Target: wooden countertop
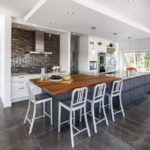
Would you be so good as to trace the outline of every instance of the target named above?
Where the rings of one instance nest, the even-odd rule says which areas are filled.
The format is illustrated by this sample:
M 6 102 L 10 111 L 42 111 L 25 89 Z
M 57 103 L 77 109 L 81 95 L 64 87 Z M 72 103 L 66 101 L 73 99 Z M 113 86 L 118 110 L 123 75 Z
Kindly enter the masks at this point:
M 93 86 L 100 83 L 112 83 L 114 81 L 122 79 L 120 78 L 114 77 L 102 75 L 96 75 L 98 76 L 92 75 L 85 75 L 80 74 L 76 75 L 72 75 L 71 78 L 73 79 L 72 83 L 68 84 L 68 83 L 59 82 L 55 83 L 57 82 L 47 81 L 40 81 L 40 79 L 32 79 L 31 82 L 47 91 L 48 92 L 53 95 L 64 94 L 62 93 L 70 92 L 76 88 L 84 87 L 88 87 Z

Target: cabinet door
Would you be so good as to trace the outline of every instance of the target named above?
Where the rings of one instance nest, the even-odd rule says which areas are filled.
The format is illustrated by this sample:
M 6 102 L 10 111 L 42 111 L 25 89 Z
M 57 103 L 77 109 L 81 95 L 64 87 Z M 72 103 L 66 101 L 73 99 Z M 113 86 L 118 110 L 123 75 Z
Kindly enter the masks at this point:
M 28 97 L 28 95 L 27 88 L 25 86 L 13 87 L 12 85 L 12 100 L 19 99 L 25 99 L 23 98 Z

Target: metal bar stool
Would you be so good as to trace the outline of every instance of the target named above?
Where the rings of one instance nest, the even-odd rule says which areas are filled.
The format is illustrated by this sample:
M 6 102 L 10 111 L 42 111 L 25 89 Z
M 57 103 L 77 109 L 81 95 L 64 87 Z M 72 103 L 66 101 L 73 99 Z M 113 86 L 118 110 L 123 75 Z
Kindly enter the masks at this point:
M 87 118 L 86 108 L 86 104 L 88 89 L 87 87 L 82 87 L 84 88 L 78 88 L 74 90 L 73 89 L 72 96 L 71 100 L 62 102 L 59 102 L 59 108 L 58 112 L 59 110 L 58 117 L 58 132 L 60 132 L 61 126 L 61 125 L 65 123 L 69 123 L 70 125 L 70 129 L 71 143 L 73 148 L 74 146 L 74 136 L 75 136 L 84 131 L 87 130 L 89 138 L 91 136 L 88 123 Z M 73 120 L 74 120 L 76 119 L 72 117 L 76 116 L 74 115 L 75 111 L 79 110 L 82 109 L 84 110 L 84 117 L 86 126 L 87 127 L 81 130 L 77 128 L 73 122 Z M 70 115 L 69 120 L 61 122 L 61 109 L 63 108 L 69 111 Z M 76 132 L 74 134 L 73 130 L 73 128 Z
M 112 119 L 114 123 L 115 120 L 114 115 L 120 113 L 121 111 L 124 118 L 125 116 L 125 115 L 123 107 L 121 98 L 121 94 L 122 90 L 123 82 L 122 80 L 117 80 L 119 81 L 114 81 L 112 87 L 111 92 L 110 93 L 106 93 L 106 96 L 108 96 L 108 99 L 109 101 L 107 106 L 109 106 L 109 108 L 111 111 Z M 119 97 L 120 110 L 118 111 L 114 110 L 113 101 L 114 101 L 114 97 Z
M 29 102 L 27 111 L 24 121 L 24 125 L 26 122 L 27 121 L 28 121 L 30 125 L 29 134 L 33 133 L 32 132 L 33 127 L 35 119 L 38 119 L 42 117 L 48 116 L 50 118 L 51 124 L 52 126 L 53 122 L 53 115 L 52 111 L 53 111 L 52 107 L 53 109 L 52 104 L 52 97 L 51 97 L 47 94 L 41 94 L 35 95 L 34 93 L 36 86 L 31 83 L 32 82 L 28 82 L 26 83 L 29 96 Z M 36 105 L 38 104 L 42 104 L 43 102 L 43 115 L 36 117 Z M 48 114 L 45 110 L 45 103 L 49 101 L 50 103 L 50 114 Z M 28 117 L 30 109 L 31 103 L 33 103 L 33 114 L 32 119 L 28 119 L 30 118 Z
M 97 132 L 97 128 L 96 126 L 97 124 L 103 122 L 101 121 L 105 121 L 107 126 L 108 126 L 108 121 L 105 110 L 104 101 L 105 94 L 106 88 L 106 84 L 104 83 L 102 84 L 97 84 L 94 88 L 94 92 L 92 98 L 87 100 L 87 102 L 91 104 L 91 109 L 87 114 L 92 116 L 94 126 L 94 130 L 96 134 Z M 98 119 L 100 118 L 95 117 L 95 104 L 99 104 L 99 113 L 101 113 L 101 108 L 102 108 L 104 116 L 104 118 L 102 119 Z

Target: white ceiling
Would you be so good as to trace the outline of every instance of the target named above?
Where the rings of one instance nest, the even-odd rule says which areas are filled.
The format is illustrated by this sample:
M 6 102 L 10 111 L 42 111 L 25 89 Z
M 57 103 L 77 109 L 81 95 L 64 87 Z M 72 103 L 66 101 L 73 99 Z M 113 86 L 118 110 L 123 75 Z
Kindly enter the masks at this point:
M 56 28 L 69 31 L 74 32 L 85 34 L 92 34 L 91 27 L 96 26 L 97 27 L 96 34 L 98 36 L 109 39 L 113 38 L 113 33 L 117 31 L 119 38 L 126 38 L 129 36 L 136 38 L 146 38 L 150 37 L 150 34 L 135 28 L 116 20 L 98 12 L 85 7 L 73 2 L 72 0 L 47 0 L 47 2 L 37 11 L 32 15 L 28 22 L 41 25 L 50 28 Z M 120 14 L 133 20 L 149 28 L 150 28 L 150 22 L 148 9 L 150 8 L 150 0 L 135 0 L 131 3 L 129 3 L 125 0 L 91 0 L 99 3 L 115 11 Z M 28 11 L 36 4 L 37 0 L 0 0 L 0 11 L 5 12 L 12 15 L 17 18 L 23 18 Z M 70 10 L 74 12 L 74 15 L 71 16 L 67 15 L 67 11 L 71 11 Z M 51 26 L 50 21 L 54 21 L 56 24 L 52 25 Z

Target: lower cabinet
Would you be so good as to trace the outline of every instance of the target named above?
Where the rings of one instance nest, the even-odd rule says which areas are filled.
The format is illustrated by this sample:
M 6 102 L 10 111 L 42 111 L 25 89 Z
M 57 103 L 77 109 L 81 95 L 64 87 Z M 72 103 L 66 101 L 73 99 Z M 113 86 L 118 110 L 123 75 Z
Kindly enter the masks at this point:
M 12 77 L 11 92 L 11 96 L 12 102 L 16 102 L 26 100 L 28 99 L 28 93 L 26 85 L 26 82 L 30 80 L 31 79 L 38 78 L 41 76 L 39 75 L 25 75 L 23 76 L 16 76 Z M 34 92 L 35 94 L 39 94 L 41 93 L 41 89 L 40 88 L 35 86 L 35 90 Z

